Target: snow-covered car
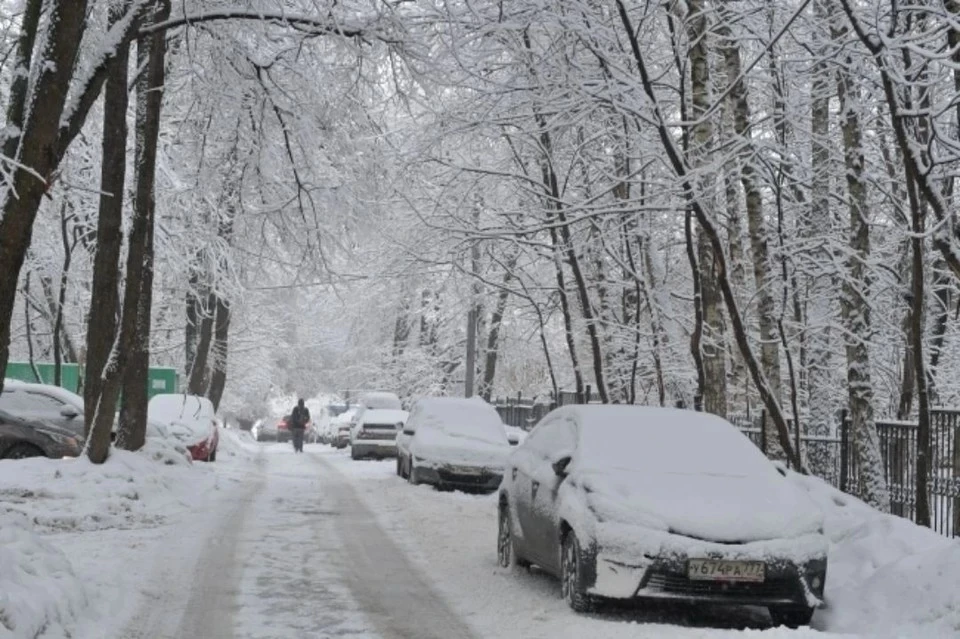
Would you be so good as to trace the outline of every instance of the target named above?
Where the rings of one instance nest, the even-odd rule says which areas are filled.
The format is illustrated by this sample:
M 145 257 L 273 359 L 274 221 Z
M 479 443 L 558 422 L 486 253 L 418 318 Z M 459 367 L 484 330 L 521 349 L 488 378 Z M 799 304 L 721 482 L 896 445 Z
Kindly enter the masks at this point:
M 43 456 L 55 459 L 66 457 L 77 457 L 82 453 L 83 439 L 75 433 L 48 422 L 20 417 L 0 410 L 0 459 L 20 459 Z
M 488 492 L 495 491 L 500 483 L 511 446 L 499 415 L 492 406 L 478 398 L 431 397 L 418 400 L 414 407 L 398 441 L 398 473 L 414 484 L 431 484 L 441 488 Z
M 219 439 L 218 422 L 213 405 L 208 398 L 193 395 L 181 394 L 158 394 L 148 402 L 148 420 L 165 427 L 169 434 L 187 447 L 194 461 L 215 461 Z
M 82 439 L 84 434 L 84 399 L 77 394 L 58 386 L 22 382 L 14 380 L 5 380 L 3 391 L 0 395 L 0 409 L 14 416 L 30 422 L 41 422 L 52 425 Z
M 276 424 L 274 419 L 268 417 L 258 420 L 252 429 L 252 434 L 257 442 L 277 441 L 278 435 Z
M 356 459 L 375 457 L 380 459 L 395 457 L 397 453 L 396 440 L 398 434 L 402 429 L 407 420 L 409 413 L 403 410 L 369 408 L 363 411 L 359 423 L 351 436 L 351 458 Z
M 332 438 L 331 445 L 338 449 L 346 448 L 350 444 L 351 428 L 351 424 L 360 408 L 355 406 L 335 417 L 331 421 Z
M 563 596 L 574 611 L 590 610 L 597 598 L 687 601 L 767 607 L 775 625 L 808 625 L 815 608 L 822 604 L 827 565 L 827 547 L 822 516 L 807 494 L 790 481 L 737 429 L 719 417 L 683 410 L 627 406 L 580 406 L 558 408 L 547 415 L 510 457 L 499 497 L 498 559 L 502 566 L 535 564 L 560 578 Z

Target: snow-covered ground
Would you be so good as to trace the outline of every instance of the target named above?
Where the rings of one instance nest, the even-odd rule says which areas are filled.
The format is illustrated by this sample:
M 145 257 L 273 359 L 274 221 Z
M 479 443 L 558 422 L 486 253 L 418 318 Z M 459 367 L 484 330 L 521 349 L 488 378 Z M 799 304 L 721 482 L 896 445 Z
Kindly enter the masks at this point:
M 0 639 L 115 637 L 131 613 L 147 598 L 155 595 L 151 574 L 156 558 L 166 552 L 186 559 L 199 553 L 208 531 L 222 515 L 217 506 L 228 495 L 242 488 L 242 471 L 254 453 L 242 447 L 237 432 L 223 437 L 217 464 L 191 464 L 181 452 L 152 440 L 142 452 L 115 451 L 103 466 L 94 466 L 84 459 L 0 461 Z
M 557 580 L 535 571 L 512 571 L 499 568 L 496 561 L 496 497 L 437 492 L 427 486 L 412 487 L 396 477 L 393 462 L 350 463 L 344 455 L 330 455 L 331 464 L 355 479 L 359 494 L 423 569 L 436 578 L 438 587 L 483 636 L 527 638 L 601 637 L 739 637 L 760 631 L 769 625 L 762 610 L 747 609 L 731 614 L 721 609 L 702 616 L 683 609 L 653 612 L 615 610 L 589 617 L 575 616 L 560 599 Z M 828 636 L 960 638 L 960 544 L 897 517 L 881 515 L 855 498 L 842 494 L 819 480 L 792 475 L 792 479 L 808 489 L 826 516 L 825 530 L 831 542 L 826 593 L 829 608 L 816 613 L 812 629 L 770 628 L 762 631 L 764 637 L 819 637 Z
M 188 464 L 178 452 L 154 444 L 144 453 L 118 453 L 100 468 L 81 460 L 0 462 L 0 639 L 141 639 L 230 636 L 239 639 L 297 639 L 301 637 L 531 639 L 597 637 L 643 639 L 858 637 L 960 638 L 960 544 L 896 518 L 885 516 L 813 479 L 791 476 L 809 491 L 824 512 L 831 545 L 827 590 L 828 609 L 816 613 L 813 629 L 771 628 L 762 609 L 697 611 L 681 608 L 652 611 L 610 607 L 590 616 L 575 616 L 560 599 L 557 581 L 537 571 L 507 570 L 497 567 L 495 497 L 446 493 L 409 485 L 395 476 L 395 462 L 352 462 L 347 452 L 307 445 L 307 455 L 293 455 L 290 445 L 257 445 L 241 432 L 224 431 L 216 464 Z

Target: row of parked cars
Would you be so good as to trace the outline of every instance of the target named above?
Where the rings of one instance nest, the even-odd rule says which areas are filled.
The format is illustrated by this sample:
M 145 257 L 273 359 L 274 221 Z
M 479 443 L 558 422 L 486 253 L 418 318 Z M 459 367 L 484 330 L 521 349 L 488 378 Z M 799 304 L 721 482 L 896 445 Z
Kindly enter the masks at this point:
M 366 421 L 379 410 L 361 406 L 350 436 L 355 457 L 397 455 L 397 474 L 412 484 L 429 483 L 441 488 L 497 492 L 497 557 L 502 568 L 536 566 L 560 579 L 562 595 L 574 611 L 586 612 L 604 599 L 766 606 L 774 625 L 807 626 L 816 608 L 822 605 L 827 566 L 827 549 L 822 514 L 799 483 L 789 480 L 787 469 L 768 460 L 740 431 L 720 417 L 686 410 L 630 406 L 581 405 L 558 408 L 544 417 L 520 446 L 510 439 L 495 409 L 480 399 L 426 398 L 416 401 L 406 419 Z
M 82 453 L 84 442 L 84 399 L 75 393 L 54 385 L 27 383 L 15 380 L 5 380 L 3 390 L 0 394 L 0 459 L 19 459 L 43 456 L 51 458 L 77 457 Z M 147 436 L 167 439 L 183 447 L 194 461 L 215 461 L 219 440 L 218 430 L 221 425 L 208 398 L 184 394 L 161 394 L 153 397 L 148 404 Z

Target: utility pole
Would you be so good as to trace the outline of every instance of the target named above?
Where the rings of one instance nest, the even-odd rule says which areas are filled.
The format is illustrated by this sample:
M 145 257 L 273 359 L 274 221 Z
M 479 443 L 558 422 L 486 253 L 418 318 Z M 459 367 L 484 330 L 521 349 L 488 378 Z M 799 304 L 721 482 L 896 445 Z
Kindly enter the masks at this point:
M 467 317 L 466 348 L 466 358 L 464 390 L 464 396 L 468 398 L 472 397 L 474 393 L 476 362 L 476 335 L 477 313 L 475 304 L 471 304 Z
M 467 317 L 466 350 L 466 365 L 464 389 L 464 396 L 468 398 L 474 396 L 475 386 L 476 360 L 476 334 L 479 315 L 479 301 L 482 291 L 479 281 L 476 279 L 479 271 L 480 251 L 478 242 L 475 238 L 471 247 L 471 272 L 474 277 L 471 299 Z M 482 201 L 478 201 L 473 213 L 475 227 L 479 227 L 480 215 Z

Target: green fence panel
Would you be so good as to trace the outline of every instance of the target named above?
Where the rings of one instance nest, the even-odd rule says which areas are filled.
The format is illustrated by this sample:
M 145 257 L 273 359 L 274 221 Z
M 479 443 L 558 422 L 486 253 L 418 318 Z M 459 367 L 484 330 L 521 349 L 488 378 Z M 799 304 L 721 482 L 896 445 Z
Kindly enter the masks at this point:
M 148 397 L 165 393 L 174 393 L 178 392 L 179 376 L 177 369 L 164 367 L 151 367 L 148 372 Z M 38 382 L 33 367 L 27 362 L 9 362 L 6 371 L 6 378 L 32 383 Z M 79 365 L 75 363 L 61 364 L 61 382 L 60 386 L 73 392 L 78 392 L 80 375 Z M 40 374 L 40 383 L 53 384 L 55 364 L 43 362 L 35 364 L 36 369 Z

